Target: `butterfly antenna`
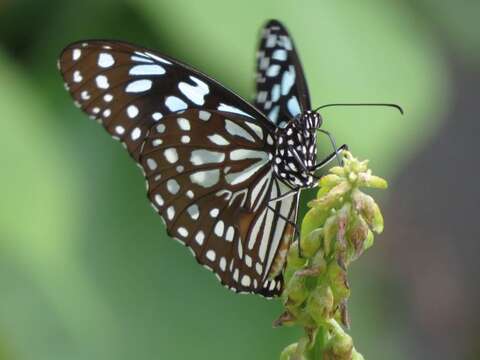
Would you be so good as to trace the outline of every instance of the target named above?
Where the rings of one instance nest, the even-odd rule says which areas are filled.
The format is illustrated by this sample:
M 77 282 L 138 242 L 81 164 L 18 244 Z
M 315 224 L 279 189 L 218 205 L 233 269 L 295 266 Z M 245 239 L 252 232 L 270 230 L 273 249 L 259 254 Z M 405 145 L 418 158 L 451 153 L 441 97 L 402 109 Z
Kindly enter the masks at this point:
M 314 110 L 316 112 L 321 109 L 328 107 L 339 106 L 374 106 L 391 107 L 395 108 L 403 115 L 404 113 L 403 108 L 400 106 L 396 104 L 392 103 L 333 103 L 331 104 L 326 104 L 319 107 Z
M 342 162 L 340 158 L 336 144 L 334 139 L 332 135 L 327 131 L 322 129 L 318 129 L 318 130 L 328 136 L 333 147 L 335 153 L 335 157 L 336 157 L 340 167 L 341 165 L 342 167 Z

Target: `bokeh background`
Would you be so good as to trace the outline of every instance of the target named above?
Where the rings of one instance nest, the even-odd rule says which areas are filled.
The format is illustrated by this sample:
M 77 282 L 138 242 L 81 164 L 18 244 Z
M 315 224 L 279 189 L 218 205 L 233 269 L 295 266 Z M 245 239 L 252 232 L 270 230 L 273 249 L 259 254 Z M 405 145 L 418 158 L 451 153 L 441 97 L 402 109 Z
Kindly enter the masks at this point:
M 116 38 L 151 47 L 196 66 L 249 99 L 253 94 L 254 55 L 259 27 L 269 18 L 282 19 L 293 35 L 305 69 L 314 105 L 344 101 L 384 101 L 400 103 L 407 112 L 403 117 L 390 109 L 366 108 L 324 109 L 325 128 L 332 132 L 339 143 L 348 143 L 356 156 L 370 159 L 372 168 L 391 182 L 388 192 L 375 193 L 384 210 L 386 229 L 373 246 L 351 269 L 352 295 L 350 305 L 354 341 L 366 359 L 479 359 L 480 293 L 478 260 L 480 252 L 478 167 L 480 55 L 479 1 L 416 0 L 398 1 L 280 1 L 96 0 L 74 1 L 2 0 L 0 6 L 0 360 L 171 359 L 276 359 L 281 349 L 300 335 L 296 329 L 272 329 L 271 323 L 281 310 L 280 303 L 253 296 L 236 295 L 221 287 L 212 274 L 198 266 L 186 249 L 166 237 L 164 227 L 146 200 L 143 177 L 123 149 L 95 123 L 88 120 L 73 105 L 56 70 L 56 57 L 67 43 L 85 38 Z

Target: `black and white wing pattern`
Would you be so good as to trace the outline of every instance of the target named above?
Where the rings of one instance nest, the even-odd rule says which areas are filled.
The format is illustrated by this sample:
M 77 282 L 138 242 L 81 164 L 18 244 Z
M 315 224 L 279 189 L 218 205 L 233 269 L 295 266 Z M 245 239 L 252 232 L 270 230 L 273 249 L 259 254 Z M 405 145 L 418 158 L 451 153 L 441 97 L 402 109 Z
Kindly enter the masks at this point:
M 171 58 L 146 49 L 121 42 L 105 41 L 85 41 L 69 45 L 61 54 L 59 65 L 66 87 L 78 107 L 102 124 L 111 135 L 122 142 L 132 156 L 143 168 L 148 183 L 148 195 L 154 207 L 165 222 L 169 234 L 190 248 L 199 263 L 215 272 L 223 284 L 234 291 L 256 293 L 269 297 L 280 294 L 283 286 L 282 269 L 284 257 L 294 226 L 284 220 L 293 218 L 296 211 L 296 197 L 291 196 L 281 200 L 269 203 L 273 199 L 285 194 L 291 189 L 274 175 L 272 160 L 276 146 L 274 137 L 275 127 L 260 111 L 209 77 Z
M 310 99 L 307 85 L 302 67 L 292 39 L 284 26 L 278 20 L 270 20 L 261 31 L 259 47 L 257 53 L 256 95 L 254 101 L 255 106 L 266 114 L 271 122 L 278 127 L 282 127 L 291 119 L 306 111 L 311 109 Z M 290 223 L 296 223 L 297 219 L 300 193 L 296 193 L 292 205 L 294 209 L 289 217 Z M 284 241 L 290 243 L 295 235 L 291 234 L 292 239 Z
M 285 27 L 279 22 L 275 20 L 271 20 L 264 27 L 261 33 L 260 43 L 257 55 L 256 96 L 254 102 L 256 107 L 264 112 L 273 123 L 278 126 L 282 126 L 290 119 L 299 115 L 303 112 L 311 109 L 309 94 L 307 85 L 301 64 L 292 40 Z
M 272 276 L 276 258 L 281 259 L 286 246 L 283 242 L 293 230 L 291 225 L 281 218 L 289 218 L 294 210 L 293 196 L 273 204 L 274 211 L 268 207 L 270 200 L 285 193 L 290 189 L 274 176 L 271 164 L 272 156 L 275 146 L 272 135 L 258 124 L 257 120 L 245 116 L 217 111 L 190 109 L 182 113 L 169 115 L 153 127 L 147 138 L 141 153 L 141 164 L 144 169 L 149 187 L 148 194 L 153 206 L 164 219 L 169 234 L 190 248 L 199 263 L 214 271 L 224 285 L 238 292 L 256 292 L 268 297 L 278 294 L 282 290 L 283 280 L 278 271 Z
M 124 42 L 94 40 L 74 43 L 65 48 L 61 53 L 58 65 L 64 79 L 65 85 L 77 105 L 93 119 L 98 120 L 114 138 L 121 141 L 135 160 L 138 160 L 139 150 L 149 128 L 166 115 L 190 108 L 205 108 L 241 114 L 259 119 L 264 117 L 259 111 L 235 94 L 204 74 L 167 56 L 161 55 L 153 51 Z

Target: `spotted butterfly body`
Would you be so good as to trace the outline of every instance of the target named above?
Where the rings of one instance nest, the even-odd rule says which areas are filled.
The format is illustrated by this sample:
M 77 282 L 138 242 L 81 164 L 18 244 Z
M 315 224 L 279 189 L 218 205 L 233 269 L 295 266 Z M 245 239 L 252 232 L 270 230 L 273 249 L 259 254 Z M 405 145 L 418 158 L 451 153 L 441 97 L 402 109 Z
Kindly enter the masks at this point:
M 204 74 L 165 55 L 123 42 L 94 40 L 74 43 L 64 49 L 58 62 L 67 88 L 78 107 L 102 124 L 111 135 L 122 143 L 144 172 L 151 204 L 164 221 L 169 235 L 188 247 L 199 263 L 212 270 L 223 284 L 234 291 L 256 293 L 268 297 L 279 295 L 283 288 L 282 270 L 287 250 L 294 236 L 300 190 L 316 185 L 312 172 L 316 159 L 316 129 L 322 124 L 318 113 L 310 111 L 310 101 L 302 69 L 291 39 L 284 27 L 273 19 L 264 26 L 257 59 L 257 94 L 252 105 Z

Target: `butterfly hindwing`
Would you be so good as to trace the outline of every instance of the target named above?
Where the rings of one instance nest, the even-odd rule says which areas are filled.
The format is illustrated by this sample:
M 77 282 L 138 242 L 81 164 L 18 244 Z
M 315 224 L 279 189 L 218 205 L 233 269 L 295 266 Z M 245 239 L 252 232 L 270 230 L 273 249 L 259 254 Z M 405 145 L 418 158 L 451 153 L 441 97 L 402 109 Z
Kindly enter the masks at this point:
M 261 293 L 265 296 L 277 295 L 282 289 L 281 275 L 271 280 L 268 276 L 283 235 L 287 228 L 287 222 L 281 219 L 267 206 L 270 200 L 289 190 L 274 177 L 271 163 L 274 146 L 272 134 L 258 126 L 254 120 L 244 116 L 215 111 L 190 109 L 180 114 L 173 114 L 166 117 L 152 128 L 141 151 L 140 160 L 149 186 L 148 195 L 154 207 L 165 221 L 169 235 L 191 248 L 198 262 L 215 272 L 223 284 L 236 291 Z M 273 207 L 289 219 L 293 210 L 293 196 L 284 201 L 276 202 Z
M 310 110 L 310 100 L 307 85 L 301 64 L 292 40 L 285 27 L 279 22 L 275 20 L 271 20 L 264 27 L 261 33 L 260 43 L 257 56 L 256 96 L 254 102 L 256 107 L 264 112 L 274 124 L 278 125 L 286 122 L 306 110 Z
M 121 140 L 134 158 L 138 159 L 139 149 L 149 128 L 166 115 L 190 108 L 208 108 L 242 114 L 256 119 L 260 122 L 267 122 L 264 116 L 250 104 L 209 77 L 196 70 L 173 59 L 150 50 L 123 42 L 94 40 L 74 43 L 64 49 L 59 60 L 59 67 L 64 79 L 66 87 L 72 96 L 77 106 L 93 118 L 97 119 L 114 138 Z

